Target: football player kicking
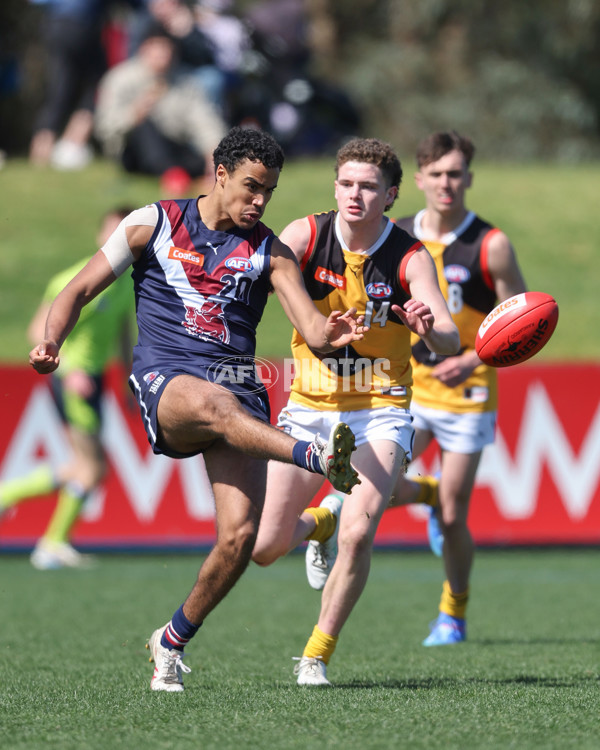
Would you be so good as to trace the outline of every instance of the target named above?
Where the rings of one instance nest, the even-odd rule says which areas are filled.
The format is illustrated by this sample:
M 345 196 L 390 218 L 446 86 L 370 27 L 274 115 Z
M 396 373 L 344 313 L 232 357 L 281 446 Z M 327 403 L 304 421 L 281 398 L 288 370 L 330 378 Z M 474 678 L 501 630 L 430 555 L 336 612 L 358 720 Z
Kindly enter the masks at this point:
M 183 650 L 208 615 L 236 583 L 251 558 L 264 499 L 268 459 L 290 463 L 328 478 L 340 492 L 349 492 L 359 479 L 350 462 L 355 436 L 339 419 L 327 433 L 328 439 L 297 440 L 269 424 L 269 399 L 254 367 L 255 333 L 271 289 L 275 290 L 288 317 L 314 352 L 322 356 L 363 339 L 362 319 L 356 319 L 354 310 L 333 310 L 326 317 L 312 304 L 293 253 L 260 221 L 276 187 L 284 159 L 281 147 L 264 131 L 233 128 L 214 150 L 215 183 L 210 193 L 196 199 L 163 201 L 138 209 L 126 217 L 104 245 L 54 300 L 47 318 L 44 339 L 30 352 L 30 362 L 39 373 L 50 373 L 59 366 L 59 349 L 77 321 L 81 309 L 132 265 L 139 336 L 134 352 L 130 384 L 138 400 L 146 433 L 154 451 L 180 459 L 202 453 L 214 493 L 217 539 L 185 601 L 166 625 L 154 631 L 148 643 L 156 667 L 151 682 L 152 690 L 176 692 L 183 691 Z

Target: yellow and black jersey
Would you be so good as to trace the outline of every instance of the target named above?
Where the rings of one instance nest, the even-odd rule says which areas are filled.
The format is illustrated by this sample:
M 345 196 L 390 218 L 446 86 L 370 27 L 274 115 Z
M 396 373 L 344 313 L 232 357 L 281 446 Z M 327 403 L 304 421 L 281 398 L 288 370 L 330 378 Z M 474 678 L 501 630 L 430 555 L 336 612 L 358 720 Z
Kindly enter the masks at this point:
M 364 316 L 369 329 L 362 341 L 325 355 L 314 353 L 296 330 L 293 334 L 292 345 L 296 375 L 293 382 L 290 399 L 308 407 L 326 410 L 352 411 L 390 405 L 408 409 L 411 397 L 410 332 L 391 310 L 392 304 L 402 305 L 411 297 L 405 275 L 406 264 L 413 252 L 422 247 L 421 243 L 390 221 L 375 244 L 365 253 L 350 252 L 345 246 L 338 227 L 339 219 L 337 211 L 308 216 L 311 227 L 311 238 L 301 263 L 305 284 L 317 308 L 326 316 L 333 310 L 345 310 L 354 307 Z
M 415 215 L 397 220 L 396 224 L 418 237 L 430 252 L 436 265 L 439 284 L 460 335 L 461 352 L 473 349 L 477 331 L 481 322 L 497 303 L 494 285 L 487 266 L 487 250 L 489 241 L 499 230 L 470 211 L 460 226 L 437 242 L 423 239 L 421 223 L 424 210 Z M 421 405 L 456 413 L 494 411 L 497 407 L 497 379 L 495 370 L 484 365 L 477 367 L 465 382 L 454 388 L 450 388 L 431 375 L 432 368 L 443 359 L 443 355 L 434 355 L 419 337 L 412 335 L 413 399 Z

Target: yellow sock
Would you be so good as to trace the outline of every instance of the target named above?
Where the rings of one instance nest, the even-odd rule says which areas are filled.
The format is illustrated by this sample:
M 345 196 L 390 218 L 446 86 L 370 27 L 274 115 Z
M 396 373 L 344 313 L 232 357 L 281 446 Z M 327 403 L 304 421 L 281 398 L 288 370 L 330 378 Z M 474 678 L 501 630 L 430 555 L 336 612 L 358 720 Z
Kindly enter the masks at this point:
M 337 518 L 327 507 L 312 507 L 305 509 L 305 512 L 314 516 L 316 525 L 314 530 L 307 535 L 306 540 L 314 540 L 322 543 L 326 541 L 332 536 L 335 531 L 337 523 Z
M 439 503 L 438 497 L 439 479 L 432 476 L 412 476 L 407 479 L 418 484 L 419 486 L 419 493 L 414 503 L 426 504 L 432 507 L 437 507 Z
M 56 507 L 43 536 L 46 540 L 59 543 L 67 542 L 69 538 L 71 530 L 81 511 L 86 495 L 82 497 L 80 492 L 74 491 L 66 484 L 60 491 Z
M 469 590 L 458 594 L 453 593 L 448 582 L 444 581 L 442 594 L 439 607 L 439 611 L 456 618 L 465 619 L 466 610 L 469 594 Z
M 339 636 L 332 636 L 325 633 L 319 629 L 318 625 L 315 625 L 313 632 L 304 649 L 303 656 L 315 658 L 319 658 L 327 665 L 336 647 Z
M 0 487 L 0 508 L 4 510 L 13 506 L 25 500 L 49 494 L 55 490 L 57 486 L 57 481 L 50 466 L 45 464 L 38 467 L 25 477 L 21 477 L 6 481 Z

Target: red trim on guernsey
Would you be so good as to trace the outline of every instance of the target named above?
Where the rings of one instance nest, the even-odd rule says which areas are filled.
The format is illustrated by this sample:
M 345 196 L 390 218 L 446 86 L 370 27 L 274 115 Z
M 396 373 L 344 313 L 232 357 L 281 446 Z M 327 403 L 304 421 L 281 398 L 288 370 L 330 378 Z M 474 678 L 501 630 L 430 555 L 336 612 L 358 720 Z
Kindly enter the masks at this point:
M 495 290 L 495 285 L 489 270 L 488 257 L 489 242 L 496 234 L 500 232 L 499 228 L 494 228 L 489 230 L 482 240 L 480 254 L 480 262 L 483 280 L 488 287 L 493 291 Z
M 406 265 L 414 253 L 424 246 L 419 242 L 412 245 L 402 259 L 398 273 L 398 279 L 405 292 L 410 295 L 410 288 L 406 278 Z
M 191 239 L 189 231 L 185 226 L 182 219 L 182 211 L 179 205 L 176 201 L 167 199 L 159 202 L 166 213 L 172 228 L 172 237 L 176 245 L 181 248 L 195 250 L 194 244 Z
M 310 227 L 310 238 L 306 249 L 304 253 L 300 263 L 300 267 L 303 272 L 311 256 L 314 249 L 314 245 L 316 238 L 317 229 L 315 215 L 308 215 L 308 219 Z

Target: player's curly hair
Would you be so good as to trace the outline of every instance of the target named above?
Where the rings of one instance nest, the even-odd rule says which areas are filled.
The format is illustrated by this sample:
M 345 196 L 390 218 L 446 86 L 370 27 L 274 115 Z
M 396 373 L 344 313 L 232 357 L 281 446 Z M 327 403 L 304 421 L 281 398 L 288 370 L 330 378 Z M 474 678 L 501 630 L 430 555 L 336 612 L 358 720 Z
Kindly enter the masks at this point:
M 402 181 L 403 171 L 399 160 L 391 145 L 376 138 L 353 138 L 338 150 L 336 159 L 335 172 L 337 177 L 340 167 L 347 162 L 352 161 L 373 164 L 380 168 L 388 187 L 399 187 Z M 386 209 L 392 208 L 393 202 Z
M 437 161 L 450 152 L 456 150 L 462 153 L 467 166 L 469 166 L 476 150 L 472 141 L 467 137 L 461 135 L 455 131 L 449 131 L 447 132 L 437 132 L 430 135 L 419 143 L 416 153 L 416 159 L 419 169 L 433 162 Z
M 231 129 L 220 142 L 213 153 L 214 164 L 215 168 L 221 163 L 228 172 L 233 172 L 239 164 L 248 159 L 254 162 L 259 162 L 269 169 L 274 168 L 283 169 L 284 155 L 282 148 L 273 137 L 266 131 L 236 126 Z

